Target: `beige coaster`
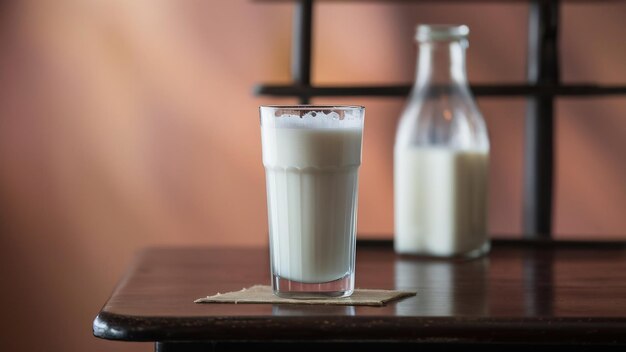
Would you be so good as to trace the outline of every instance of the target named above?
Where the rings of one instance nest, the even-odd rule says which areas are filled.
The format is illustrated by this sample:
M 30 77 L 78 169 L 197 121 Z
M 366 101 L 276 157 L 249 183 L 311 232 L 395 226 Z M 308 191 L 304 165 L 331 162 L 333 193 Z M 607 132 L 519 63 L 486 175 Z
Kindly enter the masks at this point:
M 343 298 L 303 299 L 292 299 L 279 297 L 273 294 L 271 286 L 256 285 L 236 292 L 220 293 L 213 296 L 209 296 L 195 300 L 194 303 L 223 303 L 246 304 L 293 304 L 316 305 L 339 305 L 382 306 L 391 301 L 411 296 L 415 296 L 417 292 L 413 291 L 380 290 L 374 289 L 355 289 L 354 293 L 349 297 Z

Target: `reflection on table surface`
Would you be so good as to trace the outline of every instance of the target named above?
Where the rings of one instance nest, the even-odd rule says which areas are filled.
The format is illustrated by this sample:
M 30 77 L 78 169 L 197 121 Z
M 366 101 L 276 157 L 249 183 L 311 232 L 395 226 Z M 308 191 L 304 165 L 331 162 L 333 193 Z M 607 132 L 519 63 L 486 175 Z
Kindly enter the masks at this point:
M 351 316 L 355 315 L 355 306 L 315 305 L 313 310 L 311 305 L 298 305 L 284 304 L 282 305 L 272 305 L 272 316 L 297 316 L 326 315 L 334 316 L 339 315 Z
M 489 258 L 485 257 L 468 261 L 430 260 L 403 256 L 395 260 L 394 273 L 396 289 L 418 289 L 418 296 L 401 301 L 395 304 L 395 311 L 396 315 L 449 316 L 486 315 L 488 311 L 488 284 Z

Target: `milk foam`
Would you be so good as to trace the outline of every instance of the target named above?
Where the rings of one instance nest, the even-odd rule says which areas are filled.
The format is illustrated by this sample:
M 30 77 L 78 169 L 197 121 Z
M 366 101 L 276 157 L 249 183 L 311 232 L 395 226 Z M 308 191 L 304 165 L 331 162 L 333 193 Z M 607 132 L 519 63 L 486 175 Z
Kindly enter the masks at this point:
M 279 115 L 278 117 L 270 116 L 263 117 L 262 125 L 266 127 L 285 128 L 327 129 L 360 128 L 362 128 L 363 120 L 356 114 L 349 111 L 342 112 L 343 117 L 338 113 L 333 111 L 326 113 L 322 111 L 311 111 L 301 116 L 287 113 Z

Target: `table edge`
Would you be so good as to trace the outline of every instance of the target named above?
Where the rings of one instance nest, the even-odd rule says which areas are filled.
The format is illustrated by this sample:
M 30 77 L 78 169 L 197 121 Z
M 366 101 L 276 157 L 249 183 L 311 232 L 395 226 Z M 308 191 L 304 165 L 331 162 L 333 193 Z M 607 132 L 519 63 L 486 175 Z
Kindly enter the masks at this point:
M 600 317 L 521 318 L 517 317 L 427 317 L 331 316 L 271 317 L 261 316 L 197 317 L 139 316 L 123 315 L 107 312 L 100 312 L 93 322 L 93 333 L 95 337 L 109 340 L 128 341 L 183 341 L 196 340 L 229 341 L 241 340 L 241 336 L 246 336 L 246 340 L 273 341 L 286 341 L 314 336 L 324 336 L 323 340 L 371 341 L 398 341 L 428 343 L 436 342 L 491 343 L 506 342 L 576 344 L 593 342 L 614 345 L 626 345 L 626 318 Z M 538 341 L 537 336 L 544 336 Z

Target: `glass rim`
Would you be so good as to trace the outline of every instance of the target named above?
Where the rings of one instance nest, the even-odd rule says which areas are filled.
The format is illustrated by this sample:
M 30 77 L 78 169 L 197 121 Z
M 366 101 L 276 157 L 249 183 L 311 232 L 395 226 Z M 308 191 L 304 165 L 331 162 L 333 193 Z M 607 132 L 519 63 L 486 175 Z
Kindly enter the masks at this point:
M 347 111 L 348 110 L 364 110 L 366 107 L 359 105 L 309 105 L 305 104 L 299 105 L 260 105 L 259 108 L 262 109 L 286 109 L 306 111 L 329 110 Z

